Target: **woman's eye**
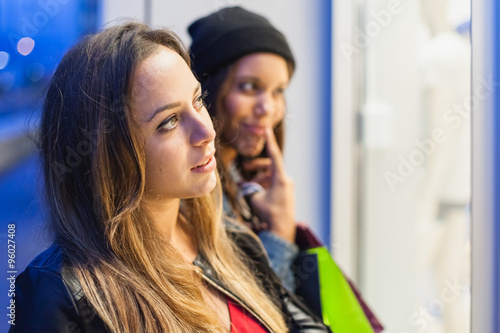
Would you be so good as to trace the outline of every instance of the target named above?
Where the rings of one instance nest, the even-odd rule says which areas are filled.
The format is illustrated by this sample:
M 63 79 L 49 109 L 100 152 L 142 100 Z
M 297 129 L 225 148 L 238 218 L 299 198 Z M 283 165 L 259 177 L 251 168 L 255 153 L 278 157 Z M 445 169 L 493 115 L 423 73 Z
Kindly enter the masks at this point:
M 252 92 L 256 90 L 257 90 L 257 86 L 255 83 L 251 82 L 243 82 L 239 84 L 239 89 L 244 92 Z
M 198 95 L 194 102 L 194 105 L 195 109 L 198 109 L 204 106 L 205 106 L 204 99 L 205 101 L 206 96 L 206 92 L 202 93 L 203 94 Z
M 178 118 L 177 115 L 172 115 L 166 119 L 159 125 L 157 129 L 163 131 L 169 131 L 175 128 L 178 122 Z
M 283 88 L 279 88 L 275 90 L 275 95 L 283 95 L 285 91 L 285 89 Z

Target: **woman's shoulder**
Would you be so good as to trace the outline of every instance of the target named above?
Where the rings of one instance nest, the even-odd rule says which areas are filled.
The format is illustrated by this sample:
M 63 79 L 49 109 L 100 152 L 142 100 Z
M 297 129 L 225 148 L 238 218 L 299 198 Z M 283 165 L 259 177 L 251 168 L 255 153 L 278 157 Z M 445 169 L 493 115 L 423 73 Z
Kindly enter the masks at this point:
M 249 255 L 258 257 L 263 256 L 267 261 L 267 256 L 264 247 L 259 239 L 247 226 L 240 222 L 228 216 L 224 216 L 223 219 L 224 226 L 228 235 L 236 244 L 239 248 Z
M 45 288 L 44 284 L 59 283 L 65 285 L 68 291 L 77 302 L 83 297 L 83 291 L 73 270 L 68 267 L 65 262 L 63 248 L 56 241 L 52 245 L 32 260 L 23 273 L 21 273 L 17 279 L 19 283 L 28 282 L 37 284 L 39 288 Z
M 34 258 L 26 268 L 25 272 L 29 270 L 38 271 L 46 271 L 61 275 L 60 274 L 62 269 L 63 261 L 63 251 L 61 246 L 55 242 L 51 246 Z
M 95 315 L 85 301 L 83 291 L 74 271 L 65 264 L 63 248 L 55 242 L 46 250 L 37 256 L 16 279 L 14 300 L 15 308 L 15 320 L 9 332 L 22 332 L 77 331 L 88 332 L 84 328 L 94 324 Z
M 271 268 L 267 254 L 259 238 L 247 227 L 241 223 L 230 218 L 225 217 L 224 220 L 226 231 L 229 237 L 247 258 L 247 263 L 256 274 L 261 275 L 268 282 L 276 284 L 278 280 Z

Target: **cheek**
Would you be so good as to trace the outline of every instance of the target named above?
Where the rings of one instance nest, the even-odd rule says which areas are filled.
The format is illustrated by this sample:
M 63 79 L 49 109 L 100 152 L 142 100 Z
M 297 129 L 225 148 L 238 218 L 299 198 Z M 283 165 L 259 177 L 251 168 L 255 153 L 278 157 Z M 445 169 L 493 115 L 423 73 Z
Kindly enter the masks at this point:
M 284 119 L 285 115 L 285 104 L 286 103 L 282 102 L 280 103 L 279 103 L 273 116 L 273 127 L 275 126 Z
M 226 115 L 232 120 L 236 120 L 246 115 L 251 108 L 251 103 L 248 98 L 239 94 L 235 93 L 231 93 L 226 97 L 225 102 L 225 107 Z
M 145 147 L 146 167 L 146 180 L 150 182 L 149 186 L 154 186 L 156 182 L 163 179 L 164 180 L 169 179 L 166 176 L 176 173 L 179 168 L 179 159 L 180 153 L 176 151 L 181 148 L 179 144 L 177 147 L 169 145 L 160 145 L 148 145 Z

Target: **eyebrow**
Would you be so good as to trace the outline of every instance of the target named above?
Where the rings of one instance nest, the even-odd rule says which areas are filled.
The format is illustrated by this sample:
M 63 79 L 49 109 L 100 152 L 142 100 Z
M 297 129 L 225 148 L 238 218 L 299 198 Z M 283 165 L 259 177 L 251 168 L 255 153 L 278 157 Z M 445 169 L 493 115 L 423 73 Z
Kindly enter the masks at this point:
M 157 114 L 162 112 L 165 111 L 173 109 L 179 107 L 181 104 L 181 102 L 174 102 L 161 107 L 160 107 L 154 111 L 148 119 L 147 122 L 149 122 L 153 119 L 154 119 Z M 194 90 L 193 96 L 194 95 L 201 89 L 201 85 L 199 82 Z
M 251 75 L 242 75 L 240 76 L 236 75 L 235 78 L 241 80 L 245 80 L 260 81 L 259 78 Z
M 249 80 L 255 82 L 261 82 L 260 78 L 255 76 L 249 75 L 243 75 L 239 76 L 235 76 L 235 79 L 238 80 Z M 288 82 L 279 82 L 280 87 L 281 86 L 285 86 L 288 85 Z

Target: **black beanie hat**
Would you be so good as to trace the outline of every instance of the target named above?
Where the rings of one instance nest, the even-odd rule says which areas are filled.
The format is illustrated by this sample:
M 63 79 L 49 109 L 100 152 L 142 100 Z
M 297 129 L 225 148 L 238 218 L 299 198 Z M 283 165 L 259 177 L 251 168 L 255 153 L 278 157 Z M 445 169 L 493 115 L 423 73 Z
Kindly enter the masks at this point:
M 248 54 L 259 52 L 268 52 L 280 55 L 295 66 L 295 61 L 284 35 L 272 26 L 270 22 L 264 17 L 248 11 L 240 7 L 227 7 L 200 19 L 194 22 L 189 26 L 188 31 L 192 38 L 192 42 L 190 50 L 193 69 L 200 79 L 206 74 L 211 75 L 215 73 L 222 67 L 231 63 Z

